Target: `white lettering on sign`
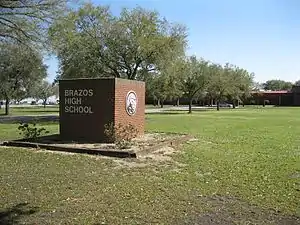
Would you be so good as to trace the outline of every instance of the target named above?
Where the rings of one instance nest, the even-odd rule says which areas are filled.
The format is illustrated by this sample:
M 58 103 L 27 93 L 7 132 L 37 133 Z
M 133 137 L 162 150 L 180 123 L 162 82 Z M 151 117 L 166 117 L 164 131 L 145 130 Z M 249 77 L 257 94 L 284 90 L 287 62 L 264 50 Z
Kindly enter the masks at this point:
M 87 114 L 93 113 L 92 110 L 91 106 L 65 106 L 65 112 L 70 113 L 77 114 L 75 113 L 82 114 L 84 113 Z
M 86 90 L 88 89 L 80 89 L 78 90 L 65 90 L 65 97 L 88 97 L 86 96 L 90 97 L 93 96 L 93 91 L 92 89 Z
M 92 106 L 90 106 L 84 105 L 84 99 L 85 101 L 88 97 L 92 97 L 94 93 L 93 94 L 93 89 L 66 89 L 64 92 L 65 100 L 64 98 L 65 107 L 64 109 L 65 113 L 78 114 L 91 114 L 93 113 L 92 108 Z
M 82 103 L 82 99 L 81 98 L 77 98 L 71 97 L 73 98 L 65 98 L 65 104 L 68 105 L 81 105 Z

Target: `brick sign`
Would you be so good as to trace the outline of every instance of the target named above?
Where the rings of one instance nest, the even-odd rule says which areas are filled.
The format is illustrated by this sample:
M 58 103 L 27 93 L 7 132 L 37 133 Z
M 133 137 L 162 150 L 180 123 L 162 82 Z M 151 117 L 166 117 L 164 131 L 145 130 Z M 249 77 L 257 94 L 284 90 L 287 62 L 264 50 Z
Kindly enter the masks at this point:
M 130 123 L 135 126 L 140 134 L 143 134 L 144 130 L 145 110 L 145 86 L 144 82 L 132 81 L 123 79 L 111 78 L 104 79 L 80 79 L 60 80 L 59 83 L 60 107 L 60 134 L 63 139 L 70 140 L 74 140 L 100 142 L 105 141 L 104 129 L 105 125 L 112 124 L 126 124 Z

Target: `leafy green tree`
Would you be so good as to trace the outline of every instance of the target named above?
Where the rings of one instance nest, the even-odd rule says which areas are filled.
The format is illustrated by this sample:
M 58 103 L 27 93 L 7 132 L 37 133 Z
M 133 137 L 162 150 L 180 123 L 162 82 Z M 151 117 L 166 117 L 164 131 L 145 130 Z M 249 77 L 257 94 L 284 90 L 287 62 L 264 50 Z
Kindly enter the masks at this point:
M 54 82 L 52 83 L 53 93 L 57 99 L 59 96 L 59 85 L 56 83 Z
M 221 109 L 220 108 L 220 102 L 227 100 L 232 101 L 234 109 L 239 102 L 244 101 L 250 97 L 253 84 L 253 80 L 254 74 L 247 71 L 246 70 L 227 63 L 223 66 L 216 64 L 211 64 L 209 68 L 209 87 L 207 93 L 211 98 L 216 100 L 217 104 L 217 110 Z
M 1 57 L 0 66 L 0 95 L 5 99 L 6 103 L 6 115 L 10 114 L 9 113 L 9 103 L 11 100 L 20 98 L 20 95 L 24 94 L 28 92 L 34 83 L 46 77 L 46 67 L 43 63 L 41 55 L 39 53 L 24 45 L 8 44 L 1 44 L 0 59 Z
M 179 98 L 183 96 L 184 91 L 183 93 L 182 87 L 183 89 L 182 82 L 183 77 L 181 66 L 182 59 L 178 59 L 171 62 L 161 68 L 161 75 L 157 80 L 158 86 L 162 87 L 161 88 L 165 93 L 167 99 L 173 101 L 173 102 L 177 100 L 177 104 L 179 104 L 178 102 Z
M 232 66 L 229 70 L 229 71 L 228 75 L 231 76 L 231 86 L 229 87 L 228 94 L 228 99 L 232 100 L 233 105 L 233 109 L 234 108 L 240 103 L 238 102 L 245 101 L 251 94 L 251 89 L 253 81 L 254 74 L 249 73 L 248 71 L 238 67 L 234 66 Z
M 217 106 L 217 110 L 221 109 L 220 108 L 220 103 L 223 101 L 228 100 L 232 102 L 234 109 L 240 102 L 244 102 L 251 96 L 251 92 L 253 88 L 254 83 L 253 82 L 254 74 L 250 73 L 246 70 L 236 66 L 227 63 L 223 66 L 216 64 L 210 64 L 209 69 L 209 87 L 206 95 L 212 99 L 216 100 Z
M 290 90 L 292 88 L 293 84 L 294 83 L 283 81 L 285 80 L 269 80 L 264 83 L 264 89 L 267 90 L 277 91 L 282 90 Z
M 33 46 L 33 44 L 36 46 L 40 44 L 46 45 L 47 33 L 47 28 L 52 22 L 54 18 L 61 14 L 66 10 L 66 6 L 67 0 L 41 0 L 37 1 L 33 0 L 0 0 L 0 43 L 9 42 L 20 43 Z
M 165 100 L 172 100 L 177 99 L 182 96 L 182 92 L 179 85 L 180 85 L 180 81 L 178 78 L 176 73 L 171 73 L 171 71 L 166 71 L 166 70 L 162 73 L 153 73 L 149 75 L 145 81 L 146 83 L 146 95 L 154 100 L 158 101 L 158 105 L 159 103 L 162 108 L 164 105 Z
M 157 71 L 168 62 L 176 58 L 180 55 L 184 55 L 186 44 L 186 30 L 184 26 L 171 24 L 166 20 L 161 18 L 157 12 L 148 10 L 138 7 L 131 10 L 124 8 L 119 16 L 113 16 L 108 7 L 94 6 L 91 4 L 85 4 L 84 6 L 57 20 L 50 30 L 52 45 L 58 57 L 60 64 L 60 78 L 81 77 L 118 77 L 130 79 L 137 79 L 142 71 L 145 72 Z
M 54 85 L 50 84 L 48 81 L 44 80 L 42 80 L 42 81 L 38 83 L 32 88 L 31 93 L 31 97 L 35 98 L 37 101 L 42 99 L 44 108 L 46 107 L 46 105 L 48 98 L 54 95 L 55 95 L 55 89 Z
M 156 81 L 155 77 L 157 74 L 155 73 L 154 75 L 153 72 L 150 76 L 149 74 L 143 77 L 144 78 L 138 77 L 146 83 L 146 99 L 151 99 L 155 102 L 152 103 L 155 105 L 159 105 L 159 101 L 157 93 L 158 89 L 158 87 L 156 85 Z
M 206 89 L 208 82 L 208 62 L 202 59 L 198 60 L 195 56 L 193 56 L 186 59 L 182 64 L 181 71 L 183 75 L 182 82 L 182 90 L 189 100 L 189 113 L 192 113 L 192 102 L 195 97 L 199 94 L 200 91 L 204 91 Z
M 153 78 L 153 83 L 152 81 L 153 87 L 153 96 L 158 100 L 158 104 L 160 104 L 161 108 L 163 108 L 165 100 L 169 97 L 169 89 L 170 91 L 168 84 L 169 79 L 168 78 L 166 75 L 158 75 Z
M 217 109 L 219 112 L 220 108 L 220 102 L 226 100 L 228 95 L 232 92 L 232 83 L 231 68 L 229 64 L 226 64 L 224 68 L 221 65 L 217 64 L 210 64 L 209 69 L 209 82 L 207 92 L 208 90 L 208 95 L 212 97 L 211 98 L 216 100 L 217 105 Z
M 28 92 L 26 92 L 26 89 L 21 89 L 23 90 L 18 90 L 20 91 L 16 92 L 14 99 L 17 103 L 18 104 L 24 99 L 31 96 L 28 95 Z

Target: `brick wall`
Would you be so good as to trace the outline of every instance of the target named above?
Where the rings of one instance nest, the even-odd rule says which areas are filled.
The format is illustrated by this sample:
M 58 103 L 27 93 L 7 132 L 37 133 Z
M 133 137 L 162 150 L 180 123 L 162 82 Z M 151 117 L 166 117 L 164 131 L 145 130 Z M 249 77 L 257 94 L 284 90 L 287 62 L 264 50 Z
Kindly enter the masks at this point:
M 137 81 L 122 79 L 115 79 L 115 109 L 114 116 L 115 124 L 121 123 L 122 124 L 129 124 L 129 123 L 135 126 L 138 130 L 138 134 L 140 135 L 144 134 L 145 118 L 145 84 L 146 83 Z M 133 115 L 129 115 L 126 110 L 126 97 L 129 91 L 133 91 L 136 93 L 137 97 L 137 109 L 135 114 Z

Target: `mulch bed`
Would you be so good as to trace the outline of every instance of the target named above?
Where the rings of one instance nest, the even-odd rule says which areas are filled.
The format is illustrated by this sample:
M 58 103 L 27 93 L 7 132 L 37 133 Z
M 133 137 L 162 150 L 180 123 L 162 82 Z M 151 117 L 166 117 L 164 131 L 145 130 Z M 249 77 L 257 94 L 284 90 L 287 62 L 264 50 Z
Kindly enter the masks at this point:
M 36 148 L 54 151 L 59 151 L 75 153 L 80 153 L 106 156 L 124 158 L 137 158 L 137 155 L 145 155 L 165 146 L 169 146 L 174 147 L 178 145 L 191 139 L 192 137 L 189 135 L 184 134 L 168 133 L 146 133 L 145 135 L 134 139 L 130 148 L 126 149 L 116 149 L 116 146 L 114 144 L 104 143 L 85 143 L 73 142 L 61 140 L 59 135 L 54 135 L 44 136 L 39 138 L 35 140 L 23 139 L 4 142 L 2 145 L 6 146 L 19 147 L 23 147 L 27 148 L 36 149 Z

